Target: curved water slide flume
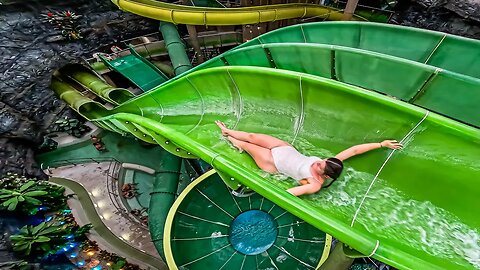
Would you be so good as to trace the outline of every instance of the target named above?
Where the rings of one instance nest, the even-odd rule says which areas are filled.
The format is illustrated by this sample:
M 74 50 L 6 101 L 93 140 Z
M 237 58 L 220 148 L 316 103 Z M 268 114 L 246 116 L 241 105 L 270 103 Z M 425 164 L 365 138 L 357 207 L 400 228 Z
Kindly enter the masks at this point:
M 478 145 L 478 130 L 469 128 L 449 120 L 437 120 L 443 118 L 431 114 L 412 132 L 413 140 L 401 154 L 411 154 L 416 159 L 405 158 L 395 153 L 379 175 L 379 179 L 372 186 L 370 194 L 375 192 L 378 181 L 383 179 L 383 175 L 385 171 L 389 172 L 389 177 L 393 177 L 393 188 L 382 189 L 379 195 L 352 199 L 358 199 L 357 203 L 365 198 L 362 209 L 366 206 L 375 209 L 374 213 L 389 213 L 388 217 L 372 216 L 370 211 L 366 211 L 372 220 L 371 224 L 367 221 L 366 229 L 376 226 L 379 222 L 383 222 L 385 226 L 378 235 L 390 235 L 383 241 L 371 245 L 371 250 L 365 249 L 365 235 L 352 233 L 344 229 L 345 234 L 358 241 L 351 241 L 347 238 L 345 242 L 369 256 L 372 249 L 376 251 L 374 256 L 401 268 L 426 269 L 446 268 L 457 269 L 475 269 L 472 265 L 478 267 L 475 260 L 478 245 L 468 240 L 478 236 L 479 220 L 468 216 L 476 211 L 470 207 L 479 203 L 474 194 L 478 194 L 478 190 L 472 185 L 473 179 L 478 179 L 478 167 L 473 161 L 479 156 Z M 165 147 L 170 147 L 181 141 L 169 139 L 176 137 L 181 138 L 182 133 L 175 133 L 175 130 L 167 129 L 162 125 L 158 126 L 147 119 L 141 119 L 163 132 L 151 134 L 156 140 L 141 131 L 148 131 L 138 123 L 138 116 L 119 114 L 106 121 L 97 123 L 105 128 L 122 132 L 129 131 L 142 139 L 148 137 L 150 141 L 156 141 Z M 192 115 L 177 116 L 177 113 L 185 111 L 183 107 L 176 113 L 168 108 L 163 108 L 165 99 L 160 102 L 155 98 L 141 97 L 139 102 L 135 101 L 129 103 L 127 111 L 147 116 L 156 121 L 172 122 L 171 116 L 176 115 L 180 128 L 184 122 L 192 121 L 196 117 Z M 203 155 L 198 152 L 188 153 L 198 155 L 206 160 L 216 164 L 220 167 L 226 164 L 227 168 L 235 168 L 234 164 L 229 163 L 215 153 L 211 153 L 208 148 L 196 144 L 184 145 L 192 140 L 188 139 L 181 143 L 182 148 L 189 149 L 197 148 L 202 150 Z M 362 120 L 351 124 L 357 129 L 359 124 L 366 125 L 372 125 L 377 122 L 375 118 L 383 115 L 374 112 L 376 106 L 363 107 L 364 111 L 359 110 L 359 115 L 363 115 Z M 357 193 L 357 190 L 340 190 L 328 189 L 319 194 L 335 199 L 331 193 L 341 194 L 339 204 L 345 207 L 353 202 L 348 196 L 352 193 Z M 299 216 L 298 207 L 306 208 L 304 204 L 299 205 L 289 201 L 288 203 L 272 199 L 275 203 L 279 203 L 287 210 Z M 205 77 L 207 85 L 211 84 L 216 87 L 224 87 L 235 94 L 236 84 L 226 83 L 224 77 L 219 85 L 213 83 L 215 79 Z M 333 225 L 325 226 L 319 222 L 327 219 L 317 217 L 306 220 L 328 232 L 333 232 L 328 228 L 345 228 Z M 87 118 L 95 119 L 110 112 L 94 108 L 88 113 Z M 342 126 L 337 137 L 347 142 L 353 142 L 352 138 L 346 138 L 351 130 Z M 347 173 L 349 184 L 343 187 L 357 187 L 351 181 L 352 175 L 358 179 L 362 179 L 363 174 L 357 174 Z M 274 132 L 264 126 L 252 131 L 260 131 L 277 135 L 282 135 L 282 131 L 278 130 Z M 403 167 L 390 169 L 392 161 L 400 159 L 408 168 Z M 246 183 L 249 178 L 243 182 L 258 191 L 262 191 L 262 182 Z M 445 170 L 458 172 L 459 179 L 455 179 L 442 175 Z M 393 202 L 401 209 L 383 209 L 384 203 Z M 336 121 L 331 120 L 330 126 L 338 125 L 343 118 L 332 113 Z M 172 93 L 179 93 L 175 89 L 176 81 L 166 83 Z M 395 242 L 397 238 L 401 238 L 397 243 L 401 248 L 393 247 L 388 245 L 390 237 Z M 262 70 L 258 69 L 255 75 L 250 76 L 256 80 L 263 78 Z M 382 120 L 388 129 L 393 122 L 385 116 Z M 290 38 L 278 30 L 279 34 L 283 38 L 273 39 L 283 42 Z M 373 205 L 368 204 L 372 198 L 383 199 L 380 203 Z M 429 169 L 425 170 L 421 165 L 428 164 L 432 168 L 442 167 L 442 170 Z M 379 134 L 373 134 L 379 138 L 384 138 L 389 133 L 383 133 L 378 130 Z M 274 187 L 265 184 L 264 192 L 271 191 Z M 403 108 L 422 110 L 415 107 L 403 104 Z M 243 99 L 236 98 L 232 104 L 239 104 Z M 162 137 L 159 133 L 173 136 L 163 137 L 165 141 L 158 140 Z M 362 134 L 362 141 L 373 137 Z M 297 28 L 297 33 L 305 33 L 304 28 Z M 206 63 L 194 69 L 204 68 L 210 64 Z M 218 134 L 214 126 L 209 133 Z M 166 93 L 163 87 L 154 91 Z M 369 172 L 371 176 L 377 172 L 378 168 Z M 362 211 L 359 211 L 358 220 L 362 219 Z M 172 153 L 181 148 L 175 147 L 171 149 Z M 334 212 L 330 215 L 335 219 L 338 214 Z M 191 90 L 190 96 L 195 96 L 196 91 Z M 437 135 L 439 127 L 445 131 Z M 115 120 L 115 118 L 125 119 L 129 122 Z M 446 199 L 444 194 L 449 194 L 452 198 Z M 218 142 L 218 137 L 214 137 L 211 141 Z M 411 170 L 416 167 L 422 167 L 422 170 Z M 309 41 L 303 36 L 301 42 Z M 338 235 L 342 241 L 346 236 Z M 281 194 L 285 194 L 282 189 L 277 191 Z M 384 161 L 386 157 L 382 158 L 376 163 Z M 366 160 L 362 166 L 369 166 Z M 417 124 L 412 122 L 410 129 Z M 269 85 L 272 79 L 263 85 Z M 281 186 L 285 182 L 275 183 Z M 429 190 L 429 194 L 425 194 L 424 190 Z M 240 115 L 238 108 L 235 115 Z M 373 115 L 365 116 L 370 111 Z M 468 55 L 472 55 L 470 51 L 466 50 Z M 237 181 L 242 177 L 234 177 Z M 459 156 L 451 157 L 452 153 Z M 370 130 L 376 130 L 373 125 Z M 448 249 L 451 254 L 445 254 Z M 186 84 L 184 77 L 182 84 Z M 460 149 L 467 153 L 460 153 Z M 225 164 L 218 164 L 219 160 Z M 420 222 L 414 218 L 421 218 Z M 432 223 L 435 228 L 430 229 Z M 455 233 L 448 233 L 455 229 Z M 367 185 L 361 188 L 368 189 Z M 328 209 L 324 212 L 329 215 Z M 182 79 L 180 75 L 176 80 Z M 407 197 L 406 202 L 402 196 Z M 263 84 L 258 82 L 256 86 Z M 428 122 L 428 128 L 424 128 Z M 124 126 L 121 130 L 118 126 Z M 351 224 L 351 220 L 345 223 Z M 240 124 L 246 123 L 241 120 Z M 281 85 L 276 89 L 284 87 Z M 268 104 L 272 103 L 270 98 Z M 356 210 L 351 213 L 355 215 Z M 319 102 L 325 100 L 321 98 Z M 195 125 L 200 122 L 195 121 Z M 159 116 L 159 107 L 161 112 Z
M 231 179 L 239 181 L 286 210 L 368 256 L 374 257 L 401 269 L 475 269 L 480 267 L 477 259 L 478 243 L 467 240 L 479 238 L 480 222 L 476 214 L 479 191 L 480 168 L 478 164 L 480 131 L 398 100 L 338 82 L 309 75 L 282 70 L 253 67 L 219 67 L 192 73 L 118 107 L 106 117 L 94 120 L 102 126 L 112 126 L 125 132 L 131 132 L 139 138 L 164 145 L 169 142 L 212 164 L 227 182 Z M 250 131 L 271 134 L 291 142 L 302 152 L 322 156 L 332 155 L 354 144 L 386 138 L 397 138 L 405 144 L 405 149 L 400 151 L 375 151 L 347 161 L 344 175 L 332 187 L 314 195 L 295 198 L 285 191 L 293 182 L 263 173 L 255 165 L 248 155 L 235 152 L 222 138 L 213 122 L 219 118 L 229 126 Z M 160 136 L 167 141 L 156 140 Z
M 396 25 L 367 22 L 318 22 L 294 25 L 272 31 L 253 39 L 235 48 L 237 49 L 254 45 L 273 43 L 312 43 L 350 47 L 398 57 L 433 66 L 450 71 L 473 77 L 480 78 L 480 40 L 471 39 L 440 32 Z
M 327 20 L 341 20 L 343 15 L 343 11 L 330 7 L 312 4 L 295 3 L 235 8 L 217 8 L 197 7 L 172 4 L 154 0 L 112 0 L 113 3 L 123 10 L 145 17 L 162 21 L 171 22 L 177 24 L 200 25 L 222 26 L 229 25 L 255 24 L 259 23 L 298 18 L 307 18 L 314 17 Z M 352 20 L 366 20 L 356 15 L 355 15 Z
M 480 41 L 438 32 L 402 26 L 377 23 L 353 22 L 322 22 L 289 26 L 264 34 L 204 63 L 173 79 L 181 78 L 187 74 L 201 69 L 228 64 L 239 65 L 267 66 L 309 73 L 338 80 L 381 92 L 415 104 L 478 127 L 480 122 L 476 108 L 480 98 L 478 84 L 480 77 Z M 333 45 L 330 55 L 317 55 L 307 46 L 296 51 L 289 49 L 285 50 L 284 55 L 274 54 L 266 47 L 264 52 L 250 53 L 245 47 L 258 46 L 276 46 L 282 44 L 296 43 L 326 45 Z M 325 65 L 331 65 L 330 62 L 337 64 L 334 71 L 339 73 L 339 78 L 334 74 L 330 74 Z M 349 50 L 351 57 L 346 53 L 341 54 L 342 59 L 336 58 L 334 51 Z M 325 61 L 323 68 L 313 65 L 311 59 Z M 381 79 L 380 73 L 394 80 Z M 291 57 L 290 55 L 303 52 L 302 56 Z M 415 76 L 407 78 L 411 71 Z M 310 50 L 310 54 L 304 55 L 306 50 Z M 250 54 L 240 57 L 241 53 Z M 367 74 L 362 71 L 373 71 Z M 304 67 L 310 63 L 312 67 Z
M 311 43 L 268 43 L 260 45 L 254 45 L 229 51 L 203 65 L 202 68 L 207 68 L 223 66 L 248 66 L 269 67 L 294 71 L 337 80 L 346 83 L 379 92 L 422 107 L 474 126 L 480 127 L 480 119 L 477 106 L 480 102 L 480 79 L 440 69 L 434 66 L 419 63 L 411 60 L 379 53 L 348 47 Z M 451 95 L 454 88 L 455 94 Z

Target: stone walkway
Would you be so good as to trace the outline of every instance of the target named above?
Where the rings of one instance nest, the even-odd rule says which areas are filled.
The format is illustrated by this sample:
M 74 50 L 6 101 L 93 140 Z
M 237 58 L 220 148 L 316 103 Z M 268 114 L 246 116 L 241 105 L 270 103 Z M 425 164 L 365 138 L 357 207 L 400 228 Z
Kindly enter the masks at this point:
M 110 198 L 107 186 L 108 183 L 107 178 L 112 162 L 102 162 L 100 163 L 92 163 L 64 166 L 53 169 L 45 170 L 48 175 L 54 177 L 59 177 L 73 180 L 81 184 L 88 192 L 91 199 L 94 203 L 97 213 L 102 219 L 104 223 L 111 231 L 125 242 L 142 251 L 155 257 L 160 258 L 154 245 L 151 240 L 148 228 L 135 221 L 126 217 L 122 211 L 115 206 L 116 202 L 113 202 Z

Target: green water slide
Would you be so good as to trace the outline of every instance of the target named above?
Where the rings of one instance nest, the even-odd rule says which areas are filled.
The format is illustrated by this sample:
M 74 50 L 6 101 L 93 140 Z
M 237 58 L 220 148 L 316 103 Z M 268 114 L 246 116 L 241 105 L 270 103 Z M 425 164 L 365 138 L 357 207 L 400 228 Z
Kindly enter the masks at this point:
M 439 113 L 474 126 L 480 126 L 477 108 L 480 101 L 479 87 L 480 69 L 480 41 L 427 30 L 385 24 L 356 22 L 322 22 L 296 25 L 276 30 L 260 36 L 237 47 L 230 51 L 194 68 L 190 72 L 209 67 L 231 65 L 250 65 L 286 69 L 329 78 L 380 92 Z
M 275 69 L 244 67 L 219 67 L 192 73 L 118 107 L 107 116 L 94 120 L 102 126 L 111 126 L 133 134 L 141 139 L 163 145 L 173 145 L 212 164 L 227 183 L 237 181 L 251 188 L 270 201 L 368 256 L 376 258 L 402 269 L 475 269 L 479 267 L 477 259 L 478 243 L 468 239 L 477 239 L 480 221 L 475 213 L 478 200 L 480 169 L 476 161 L 480 153 L 478 130 L 395 99 L 338 82 L 300 73 Z M 314 195 L 295 198 L 284 190 L 294 185 L 293 181 L 266 174 L 259 170 L 248 155 L 236 153 L 222 137 L 213 122 L 216 118 L 225 122 L 228 126 L 248 131 L 265 133 L 279 137 L 292 143 L 302 152 L 323 157 L 330 156 L 354 144 L 390 138 L 402 140 L 406 148 L 400 151 L 385 150 L 372 152 L 346 162 L 345 174 L 333 186 Z
M 280 43 L 291 42 L 328 44 L 356 48 L 381 53 L 414 61 L 480 79 L 480 41 L 452 35 L 444 33 L 409 27 L 388 24 L 361 22 L 320 22 L 322 23 L 299 24 L 275 30 L 251 40 L 237 47 L 238 48 L 254 45 L 270 43 Z
M 441 69 L 436 67 L 397 57 L 364 50 L 340 46 L 309 43 L 269 43 L 271 44 L 254 45 L 228 52 L 202 66 L 204 68 L 223 66 L 251 66 L 268 67 L 295 71 L 332 79 L 373 90 L 428 109 L 474 126 L 480 127 L 480 118 L 478 114 L 478 104 L 480 104 L 480 79 Z
M 129 46 L 130 54 L 123 56 L 110 60 L 99 54 L 100 57 L 105 64 L 111 69 L 123 75 L 138 87 L 145 92 L 150 90 L 168 80 L 168 77 L 157 67 L 152 63 L 143 57 L 131 46 Z
M 313 17 L 326 20 L 341 20 L 343 13 L 342 11 L 334 8 L 315 4 L 299 3 L 253 6 L 249 7 L 231 8 L 227 10 L 224 8 L 200 7 L 181 5 L 152 0 L 112 0 L 113 3 L 123 10 L 145 17 L 161 21 L 177 24 L 202 25 L 218 25 L 222 26 L 227 25 L 255 24 L 295 18 L 309 18 Z M 365 20 L 354 14 L 353 20 Z
M 100 77 L 98 76 L 92 71 L 80 64 L 71 64 L 63 67 L 58 71 L 56 78 L 52 78 L 52 83 L 58 87 L 63 87 L 65 91 L 73 93 L 72 91 L 66 89 L 73 89 L 72 84 L 67 80 L 72 80 L 84 89 L 93 93 L 106 102 L 116 105 L 123 103 L 130 99 L 135 95 L 126 89 L 114 87 L 110 85 Z M 62 84 L 67 86 L 59 86 Z
M 236 50 L 250 46 L 274 43 L 298 43 L 332 45 L 353 48 L 401 58 L 413 61 L 471 77 L 480 78 L 480 41 L 439 32 L 409 27 L 379 23 L 363 22 L 315 22 L 284 27 L 264 34 L 232 49 Z M 208 61 L 188 71 L 192 72 L 210 66 L 212 62 Z M 299 62 L 305 61 L 302 57 L 297 57 Z M 215 59 L 221 59 L 222 54 Z
M 263 68 L 221 67 L 179 76 L 173 81 L 110 112 L 97 106 L 82 111 L 82 104 L 78 109 L 86 118 L 95 119 L 101 127 L 121 132 L 129 132 L 141 139 L 164 146 L 171 152 L 189 156 L 197 156 L 212 164 L 229 186 L 235 187 L 239 181 L 288 211 L 336 237 L 361 252 L 403 269 L 476 269 L 480 267 L 478 260 L 479 219 L 474 215 L 479 189 L 475 181 L 480 177 L 480 170 L 475 161 L 480 155 L 478 130 L 456 122 L 393 98 L 306 74 Z M 283 190 L 293 185 L 287 180 L 265 174 L 259 171 L 247 155 L 235 153 L 221 137 L 212 121 L 217 119 L 224 120 L 228 125 L 249 131 L 267 133 L 288 140 L 305 153 L 329 156 L 355 143 L 386 138 L 402 139 L 406 147 L 400 151 L 370 153 L 347 162 L 346 174 L 330 188 L 303 198 L 294 198 Z M 263 61 L 264 56 L 246 51 L 240 59 L 227 54 L 223 56 L 228 64 L 267 66 L 285 68 L 341 80 L 395 96 L 413 93 L 410 86 L 417 86 L 425 77 L 438 76 L 439 70 L 428 76 L 433 66 L 412 63 L 401 59 L 336 47 L 324 52 L 328 56 L 334 55 L 335 65 L 312 67 L 314 58 L 325 59 L 320 50 L 307 53 L 300 48 L 298 62 L 281 60 L 267 48 L 267 62 Z M 407 78 L 411 72 L 415 77 L 396 89 L 394 84 L 373 75 L 383 66 Z M 475 85 L 466 84 L 461 95 L 451 95 L 445 90 L 437 90 L 437 99 L 454 99 L 477 89 Z M 370 77 L 354 68 L 362 61 L 372 63 L 364 70 L 371 70 Z M 444 74 L 469 81 L 474 78 L 457 73 L 466 73 L 460 70 Z M 304 37 L 302 43 L 314 36 L 303 28 L 297 28 Z M 472 108 L 449 106 L 451 111 L 461 112 Z M 200 66 L 196 70 L 216 65 L 213 61 Z M 283 38 L 278 40 L 285 42 L 292 38 L 277 31 Z M 472 118 L 461 121 L 475 123 L 475 113 Z M 436 85 L 443 86 L 446 80 L 437 80 Z M 455 87 L 462 80 L 449 83 Z M 473 91 L 470 98 L 479 98 Z M 252 46 L 252 52 L 259 49 Z

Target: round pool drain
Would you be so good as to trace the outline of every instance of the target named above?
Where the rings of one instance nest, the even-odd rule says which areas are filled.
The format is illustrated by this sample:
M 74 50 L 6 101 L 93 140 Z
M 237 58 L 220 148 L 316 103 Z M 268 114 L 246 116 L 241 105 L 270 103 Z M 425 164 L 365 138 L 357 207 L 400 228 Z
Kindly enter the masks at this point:
M 230 227 L 229 238 L 230 242 L 234 248 L 234 249 L 243 254 L 250 255 L 254 255 L 259 254 L 267 250 L 272 246 L 276 239 L 278 231 L 277 228 L 277 223 L 271 215 L 265 212 L 258 210 L 249 210 L 238 215 L 232 222 Z

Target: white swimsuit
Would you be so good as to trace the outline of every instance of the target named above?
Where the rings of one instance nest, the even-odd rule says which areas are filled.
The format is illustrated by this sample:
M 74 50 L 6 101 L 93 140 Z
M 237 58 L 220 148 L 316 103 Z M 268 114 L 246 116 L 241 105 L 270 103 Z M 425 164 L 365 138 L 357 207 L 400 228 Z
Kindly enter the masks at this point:
M 313 178 L 313 177 L 310 171 L 311 166 L 314 162 L 322 160 L 320 158 L 313 156 L 308 157 L 299 153 L 296 149 L 291 146 L 279 146 L 271 149 L 273 160 L 276 167 L 279 172 L 288 176 L 292 178 L 298 182 L 303 179 L 309 178 Z

